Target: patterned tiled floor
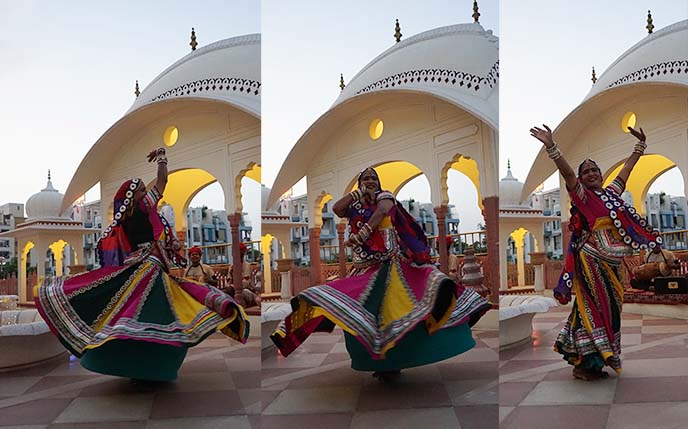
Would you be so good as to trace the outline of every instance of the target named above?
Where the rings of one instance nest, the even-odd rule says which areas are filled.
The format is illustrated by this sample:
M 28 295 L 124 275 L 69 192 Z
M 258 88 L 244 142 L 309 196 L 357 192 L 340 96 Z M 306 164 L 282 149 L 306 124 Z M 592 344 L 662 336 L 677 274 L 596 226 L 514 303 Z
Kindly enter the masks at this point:
M 275 353 L 262 361 L 263 412 L 262 429 L 317 428 L 337 429 L 342 428 L 446 428 L 451 429 L 498 428 L 497 386 L 498 331 L 473 331 L 478 345 L 469 352 L 436 364 L 405 370 L 396 382 L 389 384 L 378 383 L 370 374 L 352 370 L 341 330 L 337 329 L 333 334 L 314 334 L 287 359 Z
M 220 334 L 215 334 L 198 346 L 191 348 L 175 382 L 141 386 L 132 384 L 128 379 L 99 375 L 83 369 L 75 358 L 65 357 L 47 364 L 17 371 L 0 373 L 0 427 L 45 428 L 190 428 L 223 428 L 258 429 L 261 398 L 260 387 L 260 339 L 252 339 L 245 345 L 241 345 Z
M 594 382 L 586 382 L 573 379 L 570 366 L 556 353 L 552 351 L 552 345 L 570 310 L 570 306 L 555 308 L 534 318 L 534 339 L 530 344 L 500 352 L 500 382 L 499 386 L 500 420 L 502 428 L 584 428 L 635 429 L 655 427 L 660 428 L 683 428 L 688 420 L 688 321 L 633 314 L 622 313 L 622 374 L 618 376 L 608 369 L 611 378 Z

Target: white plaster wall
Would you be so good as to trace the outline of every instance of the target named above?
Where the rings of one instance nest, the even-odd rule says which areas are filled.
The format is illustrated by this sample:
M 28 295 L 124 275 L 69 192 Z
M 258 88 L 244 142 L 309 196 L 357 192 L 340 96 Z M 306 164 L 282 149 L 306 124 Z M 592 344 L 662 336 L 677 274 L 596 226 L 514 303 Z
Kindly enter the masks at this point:
M 409 96 L 403 102 L 379 104 L 358 112 L 332 130 L 329 137 L 308 167 L 307 176 L 309 207 L 315 207 L 316 201 L 323 192 L 331 194 L 335 200 L 343 195 L 352 181 L 364 167 L 391 161 L 407 161 L 420 168 L 427 177 L 431 190 L 431 200 L 434 206 L 440 206 L 443 202 L 441 176 L 442 168 L 459 154 L 470 157 L 477 162 L 480 173 L 481 193 L 482 197 L 496 194 L 497 177 L 494 159 L 485 159 L 496 156 L 495 133 L 486 125 L 473 116 L 445 102 L 427 97 Z M 384 121 L 384 133 L 380 139 L 373 141 L 368 132 L 371 121 L 378 118 Z M 318 226 L 320 222 L 318 215 L 309 217 L 309 227 Z

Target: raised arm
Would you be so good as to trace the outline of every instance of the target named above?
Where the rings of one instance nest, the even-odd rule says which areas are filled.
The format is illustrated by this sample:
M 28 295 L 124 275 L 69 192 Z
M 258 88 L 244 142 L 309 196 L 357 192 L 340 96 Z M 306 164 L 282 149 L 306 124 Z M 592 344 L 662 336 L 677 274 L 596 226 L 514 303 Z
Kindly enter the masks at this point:
M 335 214 L 341 218 L 346 217 L 347 209 L 354 201 L 360 200 L 362 196 L 362 192 L 360 189 L 356 189 L 343 197 L 334 203 L 332 209 Z
M 157 174 L 157 179 L 155 185 L 161 196 L 163 194 L 168 180 L 167 157 L 166 159 L 165 149 L 162 147 L 152 151 L 148 155 L 148 162 L 156 161 L 158 165 Z
M 629 126 L 628 128 L 631 134 L 639 140 L 635 145 L 632 153 L 624 164 L 617 177 L 617 179 L 621 179 L 624 185 L 627 181 L 634 167 L 639 159 L 643 154 L 646 147 L 646 137 L 642 128 L 638 131 Z
M 557 145 L 553 139 L 551 130 L 548 126 L 543 124 L 544 130 L 538 127 L 534 127 L 530 129 L 531 136 L 533 136 L 544 144 L 547 154 L 555 163 L 560 173 L 564 179 L 568 189 L 574 189 L 577 181 L 577 177 L 573 170 L 561 153 Z

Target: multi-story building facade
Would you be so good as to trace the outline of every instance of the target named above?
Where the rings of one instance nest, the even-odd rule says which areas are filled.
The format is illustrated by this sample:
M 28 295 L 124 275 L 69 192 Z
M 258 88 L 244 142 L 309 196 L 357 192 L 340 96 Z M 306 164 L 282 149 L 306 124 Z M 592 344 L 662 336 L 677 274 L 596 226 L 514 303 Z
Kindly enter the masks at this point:
M 0 232 L 9 231 L 15 229 L 16 225 L 20 224 L 25 221 L 24 208 L 24 204 L 16 203 L 8 203 L 0 206 Z M 14 238 L 0 238 L 0 263 L 4 263 L 9 262 L 12 258 L 17 256 L 16 242 Z
M 686 229 L 686 211 L 688 210 L 686 197 L 682 196 L 676 197 L 661 192 L 657 193 L 647 194 L 645 202 L 647 213 L 647 217 L 650 224 L 661 232 L 668 232 Z

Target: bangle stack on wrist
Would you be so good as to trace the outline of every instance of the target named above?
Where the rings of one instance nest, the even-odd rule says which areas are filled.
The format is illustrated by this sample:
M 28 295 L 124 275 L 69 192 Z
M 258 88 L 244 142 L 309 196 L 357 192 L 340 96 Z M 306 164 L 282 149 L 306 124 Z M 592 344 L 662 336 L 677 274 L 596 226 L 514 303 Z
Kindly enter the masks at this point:
M 373 231 L 369 224 L 365 222 L 362 226 L 357 233 L 350 236 L 349 241 L 353 243 L 358 246 L 360 246 L 369 238 Z
M 360 200 L 362 196 L 362 192 L 360 188 L 358 188 L 351 192 L 350 191 L 350 195 L 354 201 L 358 201 Z
M 372 229 L 369 225 L 368 223 L 364 223 L 364 224 L 361 228 L 358 233 L 359 236 L 362 240 L 364 242 L 369 238 L 372 233 Z
M 156 160 L 157 164 L 167 164 L 168 162 L 166 155 L 163 153 L 162 155 L 158 155 L 156 156 Z
M 645 150 L 647 146 L 646 142 L 641 140 L 638 140 L 634 147 L 633 153 L 636 153 L 640 155 L 643 155 Z
M 549 158 L 556 161 L 557 159 L 561 158 L 562 155 L 556 143 L 555 142 L 552 146 L 546 147 L 546 151 L 548 155 Z

